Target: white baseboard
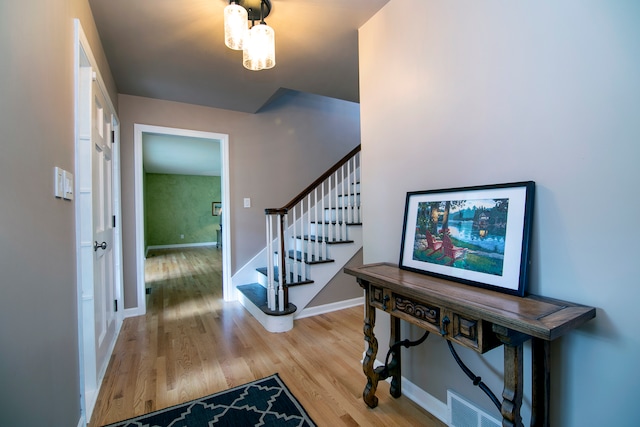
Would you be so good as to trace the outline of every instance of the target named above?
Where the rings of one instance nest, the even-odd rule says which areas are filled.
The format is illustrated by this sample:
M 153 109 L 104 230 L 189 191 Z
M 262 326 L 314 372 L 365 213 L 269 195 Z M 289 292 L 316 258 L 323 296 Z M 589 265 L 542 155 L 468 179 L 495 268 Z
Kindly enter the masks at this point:
M 145 313 L 140 307 L 134 307 L 136 308 L 125 309 L 123 312 L 123 317 L 125 318 L 134 317 L 142 315 L 146 314 Z
M 448 404 L 436 398 L 413 383 L 402 375 L 402 394 L 420 407 L 434 416 L 447 425 L 450 425 L 449 416 Z M 380 366 L 384 366 L 384 363 L 376 359 L 374 362 L 374 369 Z M 363 357 L 360 362 L 362 365 L 366 353 L 366 349 L 363 353 Z M 384 381 L 391 382 L 391 378 L 388 378 Z
M 160 245 L 156 245 L 147 247 L 145 255 L 148 254 L 149 250 L 156 249 L 162 249 L 183 248 L 194 247 L 213 246 L 217 246 L 217 242 L 202 242 L 198 243 L 188 243 L 182 244 Z
M 364 304 L 364 297 L 359 297 L 353 299 L 341 301 L 333 303 L 307 308 L 303 310 L 293 318 L 298 319 L 314 316 L 327 313 L 344 309 Z
M 102 378 L 98 381 L 98 385 L 96 389 L 89 390 L 85 390 L 85 413 L 82 417 L 87 417 L 87 420 L 84 420 L 88 423 L 93 413 L 93 411 L 97 402 L 97 399 L 102 382 Z
M 447 404 L 436 398 L 414 384 L 403 376 L 402 379 L 402 394 L 409 399 L 447 425 L 449 425 L 449 412 Z

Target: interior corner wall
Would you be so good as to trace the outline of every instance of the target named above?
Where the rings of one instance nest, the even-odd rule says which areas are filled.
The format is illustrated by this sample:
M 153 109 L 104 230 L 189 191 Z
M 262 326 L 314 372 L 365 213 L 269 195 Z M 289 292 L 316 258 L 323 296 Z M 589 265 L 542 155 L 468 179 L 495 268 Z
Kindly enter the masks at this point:
M 529 292 L 597 307 L 597 318 L 551 344 L 551 424 L 565 427 L 632 426 L 638 421 L 627 410 L 635 407 L 640 388 L 635 368 L 640 357 L 640 341 L 633 325 L 637 324 L 640 295 L 637 268 L 640 208 L 638 197 L 640 142 L 640 3 L 628 1 L 604 2 L 598 0 L 534 1 L 507 2 L 496 0 L 474 1 L 392 0 L 359 30 L 362 140 L 364 235 L 364 262 L 398 262 L 406 192 L 411 191 L 533 180 L 536 184 Z M 403 375 L 443 402 L 449 386 L 499 417 L 487 397 L 474 387 L 451 358 L 442 340 L 431 336 L 422 347 L 404 351 Z M 461 351 L 462 358 L 499 396 L 502 389 L 502 351 L 493 349 L 486 359 L 470 351 Z M 383 357 L 389 319 L 380 315 L 376 329 Z M 531 396 L 525 381 L 524 422 L 528 426 Z M 407 10 L 421 19 L 419 25 L 406 25 Z
M 53 169 L 57 166 L 75 173 L 74 92 L 74 18 L 79 18 L 103 77 L 115 102 L 115 87 L 101 47 L 87 0 L 0 1 L 0 127 L 2 134 L 0 145 L 0 316 L 0 426 L 77 426 L 81 418 L 78 346 L 78 297 L 77 292 L 74 202 L 55 198 L 53 192 Z
M 145 173 L 145 241 L 148 246 L 178 245 L 198 243 L 210 243 L 216 241 L 216 231 L 219 230 L 220 216 L 212 216 L 212 201 L 221 202 L 220 194 L 221 189 L 219 176 L 199 176 L 189 175 Z
M 135 249 L 134 166 L 134 123 L 218 133 L 229 135 L 229 156 L 230 218 L 225 220 L 225 227 L 229 226 L 230 239 L 231 275 L 265 247 L 265 227 L 264 208 L 282 207 L 307 186 L 360 143 L 360 113 L 358 104 L 297 92 L 287 92 L 256 114 L 251 114 L 181 103 L 124 95 L 119 95 L 119 116 L 121 123 L 121 149 L 124 277 L 125 308 L 137 307 Z M 243 208 L 243 198 L 251 198 L 251 208 Z

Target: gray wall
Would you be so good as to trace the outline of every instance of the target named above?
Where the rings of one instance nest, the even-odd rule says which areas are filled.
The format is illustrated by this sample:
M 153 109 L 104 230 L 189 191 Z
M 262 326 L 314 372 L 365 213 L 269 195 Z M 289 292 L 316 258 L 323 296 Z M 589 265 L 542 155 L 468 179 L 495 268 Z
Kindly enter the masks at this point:
M 290 91 L 256 114 L 250 114 L 180 103 L 123 95 L 119 96 L 122 149 L 121 153 L 122 181 L 124 278 L 125 308 L 137 307 L 136 286 L 134 192 L 134 123 L 229 134 L 230 204 L 231 275 L 265 247 L 265 228 L 264 209 L 282 206 L 360 143 L 360 121 L 358 104 Z M 243 208 L 244 197 L 251 197 L 251 208 Z
M 553 425 L 567 427 L 637 425 L 637 416 L 631 415 L 640 391 L 637 363 L 640 358 L 640 341 L 634 326 L 638 323 L 638 254 L 640 204 L 638 197 L 640 146 L 640 2 L 629 1 L 568 0 L 562 1 L 460 1 L 392 0 L 359 32 L 363 163 L 364 262 L 398 261 L 406 191 L 530 180 L 537 182 L 530 292 L 598 307 L 597 318 L 552 344 L 551 413 Z M 447 353 L 446 346 L 436 337 L 430 337 L 422 348 L 409 350 L 403 374 L 434 396 L 444 400 L 449 386 L 496 413 L 488 399 L 471 385 Z M 500 395 L 503 352 L 494 350 L 485 359 L 469 351 L 460 351 L 463 358 Z M 379 315 L 377 329 L 382 345 L 389 319 Z M 407 13 L 421 18 L 406 26 Z M 382 199 L 386 209 L 374 209 Z M 530 407 L 530 393 L 526 393 L 525 405 Z
M 309 303 L 305 308 L 309 308 L 357 298 L 363 297 L 363 291 L 353 276 L 344 273 L 341 271 L 328 282 L 327 284 Z M 361 248 L 345 265 L 345 267 L 359 266 L 363 264 L 363 252 Z
M 0 0 L 0 128 L 2 132 L 0 147 L 0 292 L 0 426 L 76 426 L 80 420 L 74 203 L 53 198 L 53 167 L 58 166 L 74 172 L 74 53 L 73 18 L 79 17 L 112 95 L 115 89 L 100 45 L 87 1 L 81 0 L 42 0 L 16 1 Z

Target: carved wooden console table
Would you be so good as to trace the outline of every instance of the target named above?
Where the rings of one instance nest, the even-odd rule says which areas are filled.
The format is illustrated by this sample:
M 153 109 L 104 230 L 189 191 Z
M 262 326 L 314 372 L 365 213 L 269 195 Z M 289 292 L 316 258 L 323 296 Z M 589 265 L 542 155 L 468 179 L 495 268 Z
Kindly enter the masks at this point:
M 392 376 L 390 392 L 393 397 L 401 396 L 401 368 L 400 345 L 407 347 L 423 341 L 429 332 L 437 333 L 450 341 L 482 353 L 504 344 L 504 386 L 501 403 L 493 396 L 494 403 L 499 406 L 503 417 L 502 426 L 523 426 L 520 411 L 523 395 L 523 343 L 531 338 L 532 366 L 532 427 L 549 426 L 550 378 L 550 342 L 595 317 L 595 308 L 532 295 L 523 298 L 403 270 L 394 265 L 381 263 L 345 268 L 345 273 L 355 276 L 365 291 L 365 308 L 364 333 L 368 346 L 362 366 L 368 380 L 363 393 L 364 400 L 371 409 L 377 406 L 376 388 L 379 381 Z M 376 308 L 391 314 L 391 346 L 385 365 L 374 369 L 378 346 L 373 330 L 376 316 Z M 416 343 L 400 340 L 400 319 L 425 329 L 425 336 Z M 481 382 L 477 376 L 473 384 Z

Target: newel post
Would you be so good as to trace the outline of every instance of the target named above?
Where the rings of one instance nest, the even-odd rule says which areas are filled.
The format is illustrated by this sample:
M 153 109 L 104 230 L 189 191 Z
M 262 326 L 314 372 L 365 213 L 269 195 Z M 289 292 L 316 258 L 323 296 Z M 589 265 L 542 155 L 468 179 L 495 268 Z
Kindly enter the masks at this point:
M 287 258 L 285 243 L 285 234 L 286 230 L 285 221 L 288 210 L 284 210 L 278 213 L 278 225 L 279 247 L 279 258 L 280 258 L 278 271 L 279 279 L 279 287 L 278 291 L 279 301 L 279 311 L 285 311 L 287 308 L 289 303 L 288 292 L 288 288 L 285 283 L 286 273 L 286 256 Z

